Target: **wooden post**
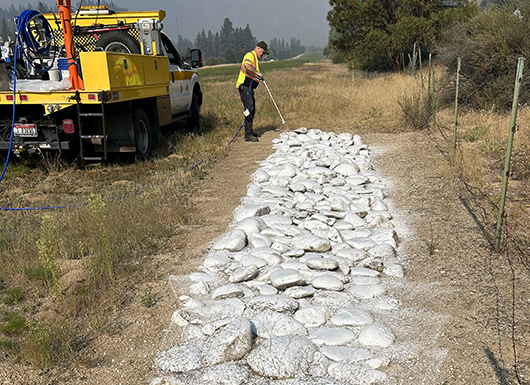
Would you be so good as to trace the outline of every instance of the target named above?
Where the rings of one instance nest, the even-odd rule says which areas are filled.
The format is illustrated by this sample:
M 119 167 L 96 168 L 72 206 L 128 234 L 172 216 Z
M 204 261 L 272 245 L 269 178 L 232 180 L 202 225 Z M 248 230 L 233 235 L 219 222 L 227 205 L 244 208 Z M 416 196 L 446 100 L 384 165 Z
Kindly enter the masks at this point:
M 453 143 L 451 162 L 454 166 L 455 157 L 456 153 L 457 135 L 457 127 L 458 107 L 458 103 L 459 81 L 459 77 L 461 65 L 461 58 L 458 58 L 457 63 L 456 85 L 455 100 L 454 124 Z
M 518 61 L 517 75 L 516 75 L 514 95 L 513 100 L 509 134 L 505 160 L 504 172 L 503 176 L 501 194 L 497 219 L 495 243 L 495 247 L 497 251 L 500 249 L 501 234 L 503 219 L 505 215 L 504 211 L 507 192 L 508 182 L 510 171 L 511 156 L 515 130 L 516 132 L 516 123 L 518 104 L 519 90 L 522 77 L 525 59 L 521 56 Z

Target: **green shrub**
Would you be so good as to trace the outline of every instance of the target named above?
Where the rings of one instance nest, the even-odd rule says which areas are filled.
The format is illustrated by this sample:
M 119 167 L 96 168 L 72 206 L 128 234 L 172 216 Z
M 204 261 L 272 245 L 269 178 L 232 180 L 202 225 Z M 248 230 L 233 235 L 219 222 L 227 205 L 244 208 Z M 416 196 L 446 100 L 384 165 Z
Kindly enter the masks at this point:
M 153 306 L 154 302 L 153 296 L 152 296 L 150 288 L 146 288 L 139 293 L 138 298 L 141 304 L 148 308 L 152 306 Z
M 420 130 L 428 128 L 432 114 L 431 98 L 424 92 L 416 91 L 410 95 L 405 94 L 398 100 L 404 125 L 413 130 Z
M 491 124 L 487 126 L 485 126 L 479 125 L 474 127 L 472 130 L 468 131 L 465 135 L 465 139 L 470 142 L 473 142 L 479 139 L 486 134 L 489 129 L 491 125 Z
M 8 338 L 0 338 L 0 350 L 1 350 L 8 353 L 13 351 L 16 349 L 16 345 L 14 341 L 12 339 Z
M 482 153 L 487 154 L 495 154 L 501 151 L 501 144 L 497 141 L 493 139 L 492 140 L 488 139 L 485 139 L 484 143 L 481 148 Z
M 449 68 L 449 76 L 453 76 L 456 69 L 457 58 L 461 58 L 461 66 L 459 90 L 459 103 L 464 106 L 488 109 L 493 107 L 498 110 L 506 110 L 511 109 L 518 57 L 530 57 L 530 1 L 508 0 L 501 5 L 495 4 L 489 6 L 482 12 L 468 21 L 454 26 L 443 36 L 442 43 L 438 45 L 437 53 L 443 64 Z M 530 100 L 530 82 L 527 78 L 523 77 L 520 91 L 519 100 L 522 105 Z M 518 7 L 523 17 L 519 19 L 514 13 Z M 450 94 L 454 100 L 454 92 L 447 92 L 446 97 L 450 99 Z M 454 91 L 455 82 L 447 82 Z
M 14 287 L 10 287 L 4 290 L 4 294 L 3 303 L 7 305 L 12 305 L 20 302 L 24 300 L 26 295 L 25 289 L 21 287 L 15 286 Z
M 21 334 L 27 329 L 26 320 L 25 318 L 16 312 L 4 311 L 1 318 L 3 320 L 0 324 L 0 331 L 5 334 Z

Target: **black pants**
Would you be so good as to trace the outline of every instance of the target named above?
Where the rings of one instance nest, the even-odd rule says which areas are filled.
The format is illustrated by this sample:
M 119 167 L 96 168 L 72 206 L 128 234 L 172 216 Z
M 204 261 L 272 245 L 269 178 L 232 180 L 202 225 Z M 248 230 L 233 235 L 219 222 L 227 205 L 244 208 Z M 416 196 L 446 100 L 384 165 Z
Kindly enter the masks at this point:
M 240 97 L 244 107 L 244 109 L 249 109 L 247 110 L 251 113 L 245 117 L 245 137 L 250 137 L 253 133 L 253 122 L 255 114 L 255 104 L 254 89 L 251 88 L 245 85 L 240 85 L 239 88 Z

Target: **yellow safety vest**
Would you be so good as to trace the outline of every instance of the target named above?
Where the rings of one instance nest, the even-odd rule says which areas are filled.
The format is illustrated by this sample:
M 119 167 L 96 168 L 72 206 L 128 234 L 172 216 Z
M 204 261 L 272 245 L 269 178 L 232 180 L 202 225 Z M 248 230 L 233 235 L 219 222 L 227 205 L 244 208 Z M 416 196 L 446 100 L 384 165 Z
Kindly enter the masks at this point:
M 245 82 L 245 78 L 247 77 L 254 80 L 254 83 L 259 84 L 259 80 L 252 73 L 248 72 L 245 66 L 246 62 L 256 68 L 257 72 L 260 72 L 259 67 L 259 62 L 256 54 L 254 50 L 247 53 L 244 57 L 241 66 L 240 71 L 236 85 L 238 87 Z

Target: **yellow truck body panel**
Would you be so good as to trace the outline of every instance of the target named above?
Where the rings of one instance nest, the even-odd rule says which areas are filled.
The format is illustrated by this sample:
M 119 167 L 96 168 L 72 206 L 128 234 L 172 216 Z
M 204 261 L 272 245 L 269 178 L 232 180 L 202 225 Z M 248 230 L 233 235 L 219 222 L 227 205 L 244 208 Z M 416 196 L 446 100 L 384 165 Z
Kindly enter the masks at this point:
M 128 24 L 135 23 L 140 19 L 153 19 L 161 21 L 165 18 L 166 14 L 165 10 L 159 10 L 157 11 L 133 12 L 111 12 L 107 14 L 103 13 L 99 13 L 97 16 L 97 24 L 106 25 L 113 25 L 121 23 Z M 74 11 L 72 14 L 72 24 L 81 27 L 89 27 L 94 25 L 96 17 L 96 14 L 86 13 L 81 13 L 76 16 Z M 61 26 L 56 23 L 56 15 L 50 13 L 46 13 L 42 15 L 49 21 L 53 29 L 61 29 Z
M 168 85 L 168 81 L 169 67 L 167 58 L 163 56 L 152 56 L 105 52 L 80 52 L 80 59 L 83 69 L 83 78 L 85 91 L 93 91 L 102 90 L 117 91 L 136 86 L 144 87 L 161 85 L 165 87 Z

